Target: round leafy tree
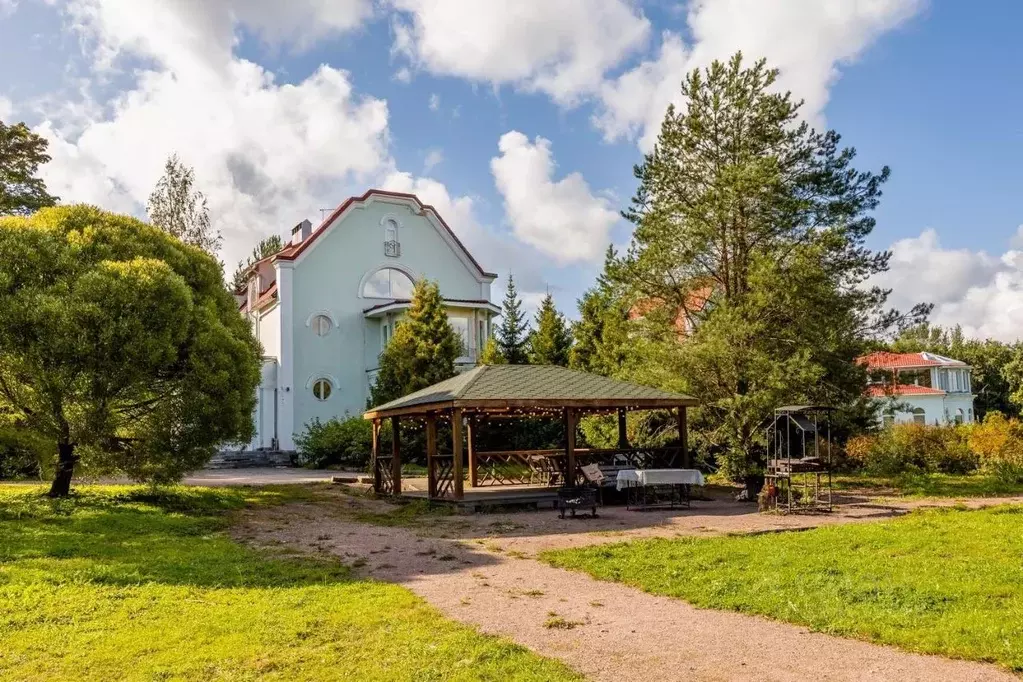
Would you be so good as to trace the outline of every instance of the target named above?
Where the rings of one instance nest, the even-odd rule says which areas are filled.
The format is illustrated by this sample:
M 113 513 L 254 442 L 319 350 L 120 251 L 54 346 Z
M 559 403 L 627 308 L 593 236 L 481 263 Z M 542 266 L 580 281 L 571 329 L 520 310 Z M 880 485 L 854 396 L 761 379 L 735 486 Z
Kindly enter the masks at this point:
M 31 216 L 0 218 L 0 257 L 6 265 L 0 272 L 0 410 L 28 430 L 46 438 L 56 446 L 56 470 L 50 496 L 67 496 L 77 464 L 91 473 L 122 473 L 141 481 L 168 482 L 205 463 L 220 443 L 251 438 L 255 390 L 259 381 L 259 346 L 229 293 L 223 288 L 221 267 L 210 255 L 134 218 L 108 213 L 90 206 L 76 205 L 43 209 Z

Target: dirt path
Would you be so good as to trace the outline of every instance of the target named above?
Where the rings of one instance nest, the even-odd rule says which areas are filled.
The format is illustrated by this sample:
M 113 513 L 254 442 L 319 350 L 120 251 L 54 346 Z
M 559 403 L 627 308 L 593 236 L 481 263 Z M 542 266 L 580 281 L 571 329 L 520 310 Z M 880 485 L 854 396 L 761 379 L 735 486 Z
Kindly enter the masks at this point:
M 552 545 L 549 537 L 509 527 L 517 521 L 493 516 L 476 517 L 467 525 L 456 517 L 431 523 L 426 537 L 405 528 L 377 526 L 354 522 L 318 507 L 299 505 L 248 512 L 236 531 L 242 539 L 259 544 L 277 544 L 338 555 L 373 577 L 403 584 L 454 619 L 477 626 L 481 631 L 505 636 L 541 654 L 561 660 L 595 680 L 925 680 L 1002 680 L 1019 682 L 1019 678 L 991 666 L 907 653 L 891 648 L 809 632 L 805 628 L 734 613 L 698 609 L 683 602 L 647 594 L 623 585 L 596 581 L 585 575 L 554 568 L 526 557 L 519 548 L 537 549 Z M 734 528 L 734 515 L 703 518 L 693 515 L 688 525 L 711 533 Z M 585 544 L 580 536 L 601 543 L 608 535 L 561 531 L 559 546 Z M 496 536 L 507 530 L 513 537 L 475 537 L 484 526 Z M 770 517 L 751 515 L 769 525 L 777 522 Z M 348 506 L 365 504 L 346 500 Z

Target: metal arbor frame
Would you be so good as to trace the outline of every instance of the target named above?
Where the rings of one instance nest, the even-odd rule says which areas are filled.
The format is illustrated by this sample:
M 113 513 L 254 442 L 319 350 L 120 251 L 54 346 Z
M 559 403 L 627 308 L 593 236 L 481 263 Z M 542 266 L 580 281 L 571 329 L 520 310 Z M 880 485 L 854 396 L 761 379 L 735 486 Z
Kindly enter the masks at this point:
M 773 418 L 767 428 L 768 452 L 767 472 L 765 478 L 767 509 L 785 512 L 830 512 L 833 508 L 831 424 L 831 414 L 835 408 L 821 405 L 794 405 L 775 408 Z

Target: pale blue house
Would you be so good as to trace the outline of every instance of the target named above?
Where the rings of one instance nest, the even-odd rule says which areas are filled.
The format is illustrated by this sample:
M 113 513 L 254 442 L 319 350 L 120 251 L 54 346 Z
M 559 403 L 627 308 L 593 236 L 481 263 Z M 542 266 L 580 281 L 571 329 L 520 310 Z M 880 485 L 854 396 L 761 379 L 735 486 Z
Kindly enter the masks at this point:
M 239 294 L 240 311 L 251 321 L 265 353 L 255 418 L 256 435 L 248 449 L 293 451 L 294 437 L 311 419 L 362 414 L 378 367 L 378 358 L 408 304 L 414 281 L 422 277 L 438 282 L 450 320 L 464 347 L 457 364 L 462 368 L 473 366 L 491 331 L 491 320 L 501 310 L 491 302 L 491 284 L 497 275 L 484 271 L 432 206 L 423 205 L 415 195 L 373 190 L 344 202 L 314 231 L 308 219 L 293 228 L 291 241 L 282 252 L 253 264 L 246 289 Z

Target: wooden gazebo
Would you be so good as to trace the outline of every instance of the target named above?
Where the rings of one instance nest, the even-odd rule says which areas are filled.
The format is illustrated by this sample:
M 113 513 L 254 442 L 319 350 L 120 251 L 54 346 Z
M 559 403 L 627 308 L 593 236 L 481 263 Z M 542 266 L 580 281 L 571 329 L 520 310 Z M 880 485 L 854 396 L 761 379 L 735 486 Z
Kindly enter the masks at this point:
M 429 499 L 463 499 L 466 477 L 471 488 L 506 485 L 547 487 L 576 484 L 581 466 L 591 463 L 625 463 L 636 468 L 688 468 L 690 464 L 687 444 L 686 407 L 697 405 L 695 398 L 561 367 L 528 365 L 484 365 L 367 411 L 363 416 L 373 422 L 372 472 L 377 493 L 402 494 L 400 425 L 403 420 L 416 420 L 425 424 Z M 523 418 L 540 416 L 561 419 L 565 433 L 565 449 L 476 451 L 474 435 L 484 421 L 500 418 Z M 626 435 L 626 415 L 629 410 L 675 410 L 680 435 L 677 446 L 658 448 L 630 448 Z M 596 450 L 576 448 L 576 428 L 580 417 L 591 414 L 618 414 L 618 448 Z M 379 431 L 384 419 L 391 419 L 393 439 L 390 454 L 379 451 Z M 451 443 L 438 443 L 438 424 L 442 422 L 450 423 Z M 469 473 L 465 476 L 466 453 Z

